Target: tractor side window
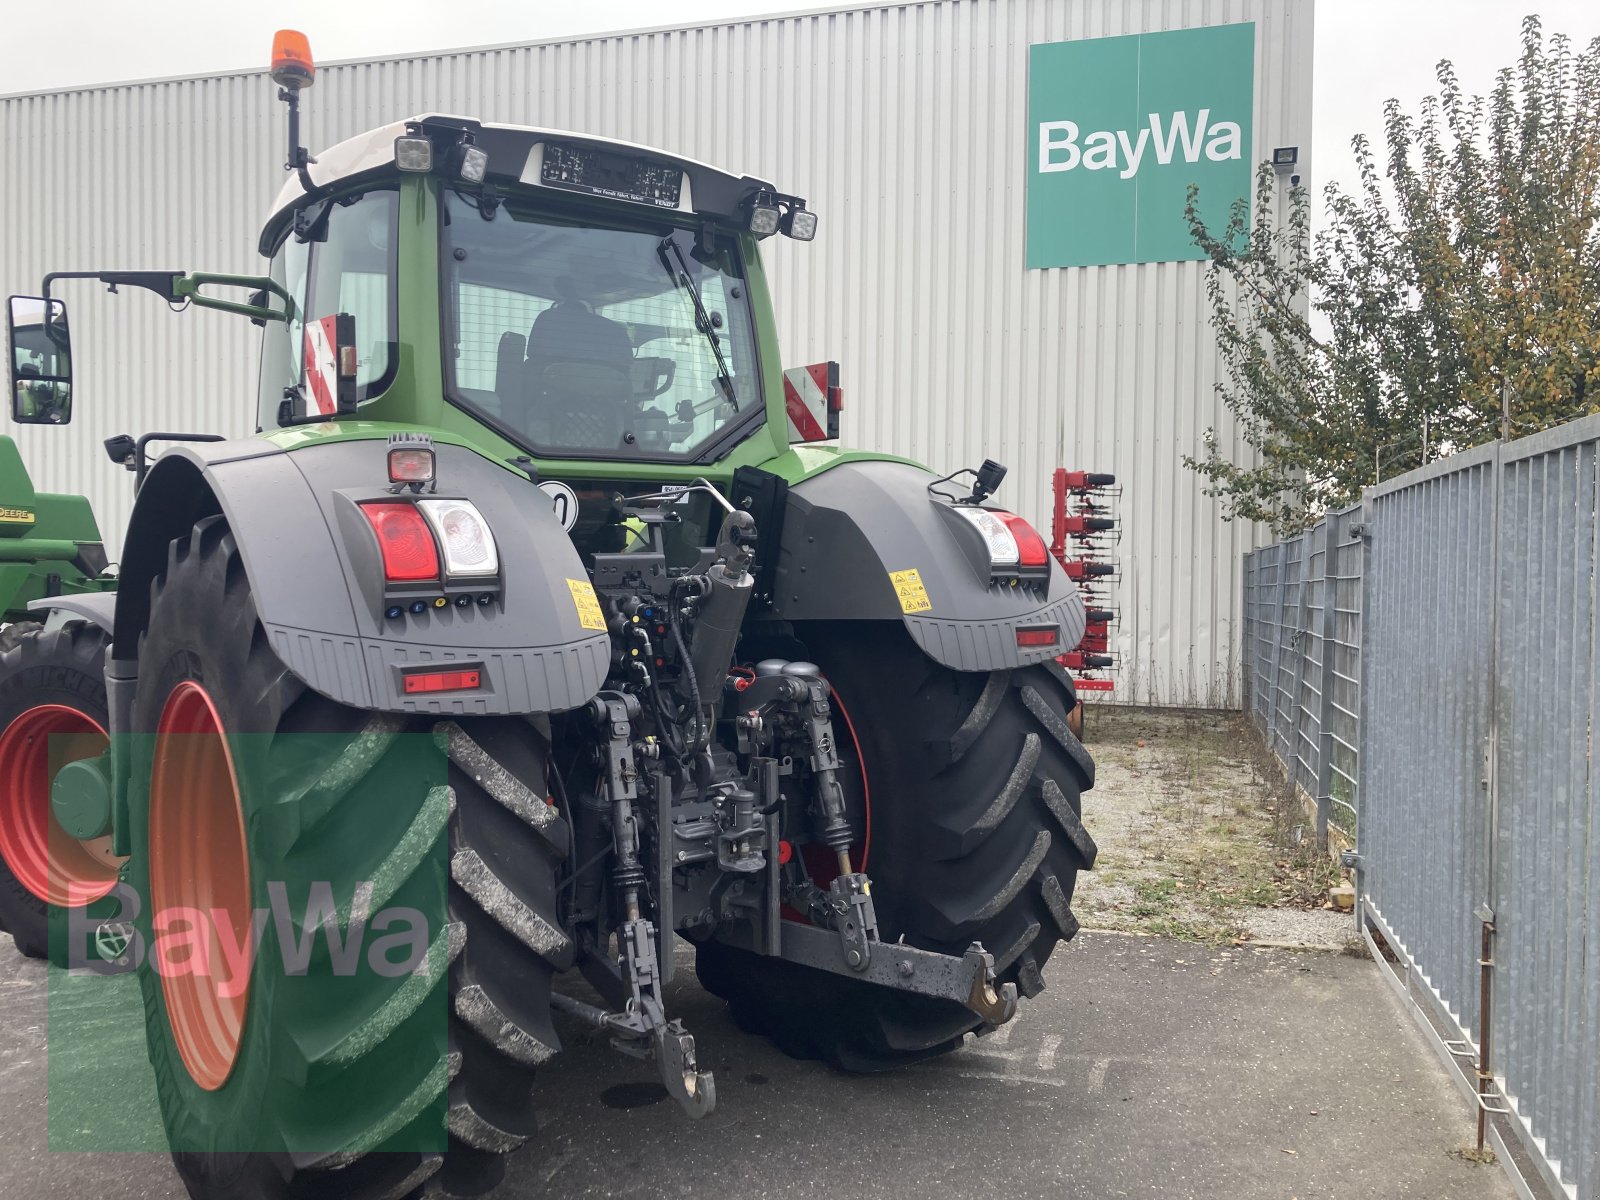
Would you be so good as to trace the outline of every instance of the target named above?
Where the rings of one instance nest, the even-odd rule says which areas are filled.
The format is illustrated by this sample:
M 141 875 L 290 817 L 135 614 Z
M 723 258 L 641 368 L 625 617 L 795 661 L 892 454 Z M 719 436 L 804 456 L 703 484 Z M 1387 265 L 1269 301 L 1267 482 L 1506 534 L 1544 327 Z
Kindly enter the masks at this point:
M 395 191 L 372 192 L 350 204 L 335 204 L 328 215 L 326 238 L 313 248 L 307 319 L 316 320 L 340 313 L 353 314 L 358 352 L 356 384 L 359 401 L 374 397 L 387 383 L 395 365 L 396 325 L 394 272 L 396 268 L 395 241 L 398 197 Z
M 265 325 L 259 378 L 257 430 L 278 428 L 278 415 L 287 389 L 298 388 L 302 382 L 303 368 L 304 305 L 311 247 L 289 236 L 279 247 L 272 260 L 270 275 L 290 296 L 287 322 L 269 322 Z
M 265 328 L 258 398 L 258 426 L 269 431 L 279 427 L 279 414 L 287 390 L 305 397 L 305 323 L 345 312 L 355 317 L 358 403 L 378 396 L 392 380 L 397 364 L 396 250 L 398 197 L 394 190 L 381 190 L 336 202 L 329 211 L 319 238 L 308 243 L 287 235 L 272 259 L 271 275 L 292 297 L 289 322 L 271 322 Z M 303 400 L 295 405 L 297 415 L 309 411 Z

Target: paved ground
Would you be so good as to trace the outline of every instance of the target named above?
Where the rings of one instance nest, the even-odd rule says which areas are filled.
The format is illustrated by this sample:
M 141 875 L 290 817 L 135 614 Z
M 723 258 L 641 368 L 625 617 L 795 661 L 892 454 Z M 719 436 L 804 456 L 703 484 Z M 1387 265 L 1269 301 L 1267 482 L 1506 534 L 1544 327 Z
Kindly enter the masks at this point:
M 569 1049 L 540 1081 L 551 1114 L 542 1145 L 523 1157 L 499 1196 L 754 1197 L 1045 1197 L 1282 1198 L 1505 1200 L 1511 1193 L 1498 1168 L 1469 1165 L 1451 1154 L 1471 1136 L 1468 1112 L 1369 961 L 1336 955 L 1249 948 L 1219 950 L 1161 939 L 1086 932 L 1051 965 L 1049 989 L 1009 1028 L 938 1062 L 886 1077 L 850 1078 L 785 1058 L 734 1028 L 722 1007 L 681 976 L 673 999 L 718 1078 L 720 1108 L 694 1125 L 657 1097 L 648 1070 L 567 1029 Z M 46 1153 L 45 972 L 0 944 L 0 1200 L 180 1200 L 181 1193 L 164 1155 Z M 116 1080 L 138 1093 L 144 1067 L 131 980 L 91 980 L 101 990 L 58 993 L 58 1003 L 91 1005 L 108 1023 L 129 1026 L 115 1062 L 80 1062 L 58 1050 L 50 1075 L 56 1097 Z M 150 1114 L 132 1110 L 120 1135 L 134 1138 Z

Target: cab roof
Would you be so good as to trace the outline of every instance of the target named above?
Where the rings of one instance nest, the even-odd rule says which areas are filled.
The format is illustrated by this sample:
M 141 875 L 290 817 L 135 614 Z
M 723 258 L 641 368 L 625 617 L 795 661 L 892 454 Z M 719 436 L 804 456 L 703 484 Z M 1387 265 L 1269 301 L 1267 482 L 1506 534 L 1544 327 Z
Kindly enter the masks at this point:
M 590 194 L 642 205 L 655 210 L 691 212 L 714 218 L 744 219 L 744 207 L 755 194 L 774 192 L 773 184 L 756 177 L 731 173 L 706 163 L 631 142 L 554 129 L 507 124 L 485 123 L 469 118 L 439 114 L 426 114 L 387 124 L 338 143 L 316 155 L 308 171 L 316 189 L 331 191 L 362 180 L 396 175 L 395 140 L 407 136 L 429 136 L 436 142 L 468 139 L 488 155 L 485 182 L 500 186 L 547 187 L 570 194 L 573 190 L 543 182 L 540 170 L 545 147 L 553 142 L 659 166 L 675 167 L 683 174 L 676 205 L 592 189 Z M 269 254 L 276 234 L 286 216 L 307 194 L 297 173 L 289 176 L 274 202 L 261 237 L 262 252 Z

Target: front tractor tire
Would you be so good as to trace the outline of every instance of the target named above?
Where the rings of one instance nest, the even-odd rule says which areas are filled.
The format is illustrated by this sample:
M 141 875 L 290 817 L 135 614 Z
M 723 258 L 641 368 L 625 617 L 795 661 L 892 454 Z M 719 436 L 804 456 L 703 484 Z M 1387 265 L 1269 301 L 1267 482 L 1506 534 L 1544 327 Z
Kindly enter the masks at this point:
M 799 643 L 782 649 L 817 663 L 834 689 L 835 731 L 846 765 L 844 784 L 852 811 L 860 813 L 855 863 L 871 877 L 881 938 L 958 956 L 977 940 L 994 956 L 997 977 L 1031 998 L 1044 988 L 1042 969 L 1055 948 L 1079 929 L 1070 906 L 1078 872 L 1092 867 L 1097 848 L 1080 821 L 1080 794 L 1093 785 L 1093 763 L 1067 725 L 1075 700 L 1069 676 L 1052 664 L 984 674 L 955 672 L 925 657 L 901 628 L 874 623 L 829 623 L 796 629 Z M 954 1050 L 982 1020 L 963 1005 L 912 995 L 738 949 L 713 940 L 698 945 L 697 970 L 703 985 L 728 1002 L 737 1023 L 796 1057 L 821 1059 L 850 1072 L 884 1070 Z
M 157 915 L 178 908 L 218 909 L 246 937 L 250 911 L 272 910 L 271 882 L 287 889 L 298 932 L 307 883 L 328 882 L 344 923 L 357 884 L 371 883 L 372 940 L 380 913 L 409 907 L 427 915 L 427 966 L 394 979 L 369 970 L 339 979 L 321 931 L 303 975 L 285 969 L 275 915 L 262 926 L 247 989 L 225 988 L 226 979 L 156 970 L 147 954 L 140 972 L 149 1052 L 174 1162 L 193 1200 L 396 1200 L 484 1194 L 500 1180 L 506 1156 L 536 1133 L 530 1073 L 560 1048 L 550 1021 L 550 982 L 572 951 L 555 920 L 555 882 L 567 846 L 567 826 L 544 796 L 549 727 L 521 717 L 434 720 L 352 709 L 311 691 L 289 674 L 267 643 L 234 540 L 222 518 L 213 516 L 171 544 L 165 574 L 155 583 L 134 708 L 136 745 L 130 801 L 135 885 L 147 900 L 137 929 L 150 947 Z
M 68 761 L 99 755 L 107 749 L 108 712 L 103 671 L 107 640 L 100 628 L 83 621 L 70 621 L 52 630 L 33 623 L 9 625 L 3 632 L 5 647 L 0 654 L 0 928 L 11 933 L 20 952 L 30 958 L 68 961 L 68 913 L 88 909 L 116 886 L 121 860 L 111 854 L 109 837 L 77 841 L 59 825 L 48 803 L 54 773 Z

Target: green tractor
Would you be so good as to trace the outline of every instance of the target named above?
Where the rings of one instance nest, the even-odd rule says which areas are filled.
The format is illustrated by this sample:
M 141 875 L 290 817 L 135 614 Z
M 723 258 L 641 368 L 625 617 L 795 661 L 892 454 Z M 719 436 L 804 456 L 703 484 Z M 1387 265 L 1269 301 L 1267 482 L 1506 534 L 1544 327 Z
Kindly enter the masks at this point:
M 254 439 L 183 441 L 147 464 L 140 444 L 122 446 L 140 480 L 115 594 L 52 604 L 103 632 L 111 750 L 49 767 L 34 785 L 67 835 L 120 858 L 161 1113 L 179 1172 L 195 1198 L 481 1196 L 497 1186 L 506 1157 L 537 1138 L 535 1072 L 562 1048 L 556 1028 L 590 1028 L 648 1064 L 691 1118 L 711 1111 L 717 1090 L 667 1001 L 677 935 L 693 944 L 695 971 L 744 1029 L 851 1072 L 881 1070 L 946 1053 L 1012 1019 L 1060 942 L 1074 935 L 1073 884 L 1096 850 L 1078 815 L 1094 766 L 1069 728 L 1075 692 L 1055 658 L 1083 633 L 1084 606 L 1035 529 L 990 501 L 1005 471 L 994 462 L 942 477 L 908 461 L 832 445 L 838 381 L 826 368 L 784 373 L 760 242 L 815 236 L 817 216 L 774 185 L 651 148 L 571 133 L 425 114 L 308 155 L 298 144 L 298 98 L 315 74 L 303 37 L 280 34 L 272 68 L 289 113 L 289 176 L 259 239 L 269 270 L 258 278 L 149 273 L 86 274 L 240 312 L 264 327 Z M 364 924 L 400 939 L 394 914 L 407 912 L 410 957 L 353 959 L 339 939 Z M 320 890 L 322 905 L 284 917 L 284 896 Z M 245 302 L 213 298 L 209 285 L 246 288 Z
M 12 438 L 0 436 L 0 930 L 9 931 L 24 954 L 43 958 L 48 951 L 48 907 L 81 906 L 101 897 L 115 882 L 120 863 L 110 852 L 109 839 L 52 839 L 46 791 L 51 735 L 60 734 L 55 754 L 94 757 L 105 753 L 108 721 L 103 676 L 104 638 L 95 624 L 60 617 L 45 626 L 43 607 L 106 594 L 115 586 L 92 509 L 85 497 L 37 492 Z M 12 308 L 11 341 L 14 413 L 20 421 L 59 424 L 70 420 L 70 392 L 61 379 L 71 370 L 62 350 L 47 338 L 43 304 L 22 302 Z M 62 885 L 69 877 L 79 881 L 79 895 L 68 897 Z

